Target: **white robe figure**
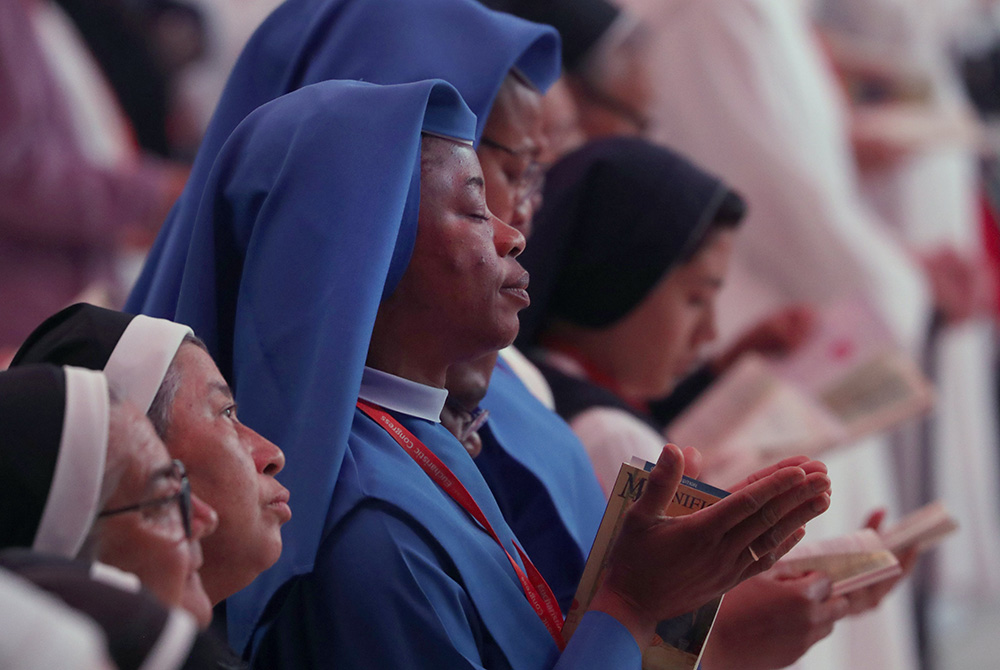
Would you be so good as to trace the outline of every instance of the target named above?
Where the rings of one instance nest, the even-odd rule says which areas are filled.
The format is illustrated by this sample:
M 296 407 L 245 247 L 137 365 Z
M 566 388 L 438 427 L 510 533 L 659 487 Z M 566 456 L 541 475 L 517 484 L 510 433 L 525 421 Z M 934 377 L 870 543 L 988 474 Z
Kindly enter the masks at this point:
M 632 0 L 625 4 L 649 22 L 654 34 L 653 74 L 659 99 L 654 114 L 654 138 L 683 152 L 733 185 L 748 200 L 749 214 L 738 235 L 732 269 L 720 299 L 719 326 L 723 341 L 790 300 L 820 304 L 851 296 L 867 299 L 907 351 L 919 352 L 932 309 L 922 272 L 861 200 L 846 133 L 844 107 L 833 77 L 814 41 L 804 6 L 797 0 Z M 800 668 L 908 670 L 917 664 L 907 588 L 900 588 L 872 613 L 840 621 L 831 636 L 814 646 L 799 663 Z M 843 534 L 857 528 L 871 509 L 884 504 L 894 511 L 895 487 L 887 438 L 874 438 L 824 456 L 833 482 L 832 509 L 810 525 L 806 541 Z
M 995 358 L 993 325 L 981 319 L 944 329 L 932 345 L 932 363 L 939 394 L 930 436 L 935 495 L 944 499 L 962 525 L 962 533 L 942 546 L 936 573 L 936 593 L 949 605 L 995 599 L 1000 591 L 1000 507 L 997 410 L 992 362 Z M 864 194 L 883 218 L 915 249 L 929 249 L 946 244 L 971 255 L 983 253 L 977 210 L 977 157 L 969 143 L 947 141 L 931 145 L 886 168 L 864 172 Z M 836 29 L 923 74 L 929 84 L 927 105 L 942 112 L 971 113 L 948 56 L 952 31 L 962 23 L 969 6 L 954 0 L 824 0 L 819 13 L 821 25 Z

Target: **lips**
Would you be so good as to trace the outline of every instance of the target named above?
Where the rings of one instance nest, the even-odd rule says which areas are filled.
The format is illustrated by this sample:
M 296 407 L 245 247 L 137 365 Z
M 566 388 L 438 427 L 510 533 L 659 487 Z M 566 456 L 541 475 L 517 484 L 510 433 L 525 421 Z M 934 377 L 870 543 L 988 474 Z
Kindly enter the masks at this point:
M 292 513 L 289 504 L 290 494 L 288 490 L 282 487 L 279 493 L 268 503 L 267 507 L 277 513 L 282 524 L 291 519 Z
M 501 293 L 513 297 L 527 306 L 530 302 L 530 298 L 527 290 L 529 282 L 529 275 L 527 271 L 524 271 L 513 280 L 505 283 L 501 289 Z
M 528 289 L 530 276 L 527 271 L 523 271 L 514 281 L 510 281 L 504 284 L 503 289 L 515 289 L 526 290 Z

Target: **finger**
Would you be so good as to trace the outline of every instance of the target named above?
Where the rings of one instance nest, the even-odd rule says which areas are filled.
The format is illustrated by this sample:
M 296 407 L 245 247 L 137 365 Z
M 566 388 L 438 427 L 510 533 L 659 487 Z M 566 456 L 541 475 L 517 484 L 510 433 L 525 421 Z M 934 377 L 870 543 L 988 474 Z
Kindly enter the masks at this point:
M 771 517 L 775 511 L 767 505 L 776 498 L 802 485 L 806 477 L 805 473 L 798 467 L 781 468 L 781 470 L 732 494 L 700 512 L 709 524 L 716 523 L 722 526 L 717 529 L 726 535 L 749 519 L 758 519 L 762 510 L 768 510 L 763 514 L 772 522 L 760 528 L 760 532 L 747 537 L 744 547 L 756 536 L 780 520 L 780 516 Z
M 825 493 L 803 504 L 787 515 L 769 531 L 766 532 L 751 543 L 752 550 L 759 556 L 769 552 L 776 553 L 776 558 L 781 558 L 784 554 L 781 548 L 792 534 L 811 520 L 828 509 L 830 504 L 829 496 Z
M 872 511 L 869 515 L 863 527 L 863 528 L 867 528 L 878 532 L 881 525 L 886 515 L 886 510 L 883 508 L 879 508 Z
M 808 474 L 816 472 L 826 474 L 828 474 L 828 468 L 822 461 L 811 460 L 798 466 Z
M 809 462 L 808 458 L 804 456 L 794 456 L 785 459 L 777 463 L 764 468 L 752 474 L 738 484 L 730 488 L 731 492 L 736 492 L 760 480 L 765 478 L 786 467 L 797 467 Z
M 667 444 L 663 448 L 656 464 L 651 472 L 641 495 L 631 508 L 629 514 L 651 519 L 661 517 L 672 500 L 681 481 L 684 470 L 684 457 L 680 449 L 676 445 Z
M 826 601 L 830 597 L 832 586 L 832 582 L 829 576 L 822 572 L 814 571 L 803 576 L 785 580 L 781 580 L 790 584 L 801 591 L 806 598 L 810 600 L 818 603 Z
M 920 555 L 920 550 L 916 547 L 910 547 L 903 550 L 896 556 L 901 566 L 903 577 L 908 576 L 913 570 Z
M 763 555 L 758 561 L 754 562 L 750 556 L 749 551 L 745 550 L 741 555 L 742 565 L 737 566 L 742 569 L 741 581 L 757 575 L 770 569 L 783 556 L 802 540 L 805 536 L 805 528 L 799 528 L 776 550 Z
M 755 553 L 759 556 L 776 548 L 789 534 L 809 520 L 826 509 L 829 504 L 827 493 L 831 480 L 824 474 L 816 473 L 807 476 L 803 483 L 772 499 L 756 513 L 731 530 L 728 538 L 738 547 L 751 545 Z M 817 499 L 821 496 L 826 496 L 826 502 Z M 818 509 L 813 509 L 812 503 L 818 503 Z
M 822 603 L 822 609 L 820 613 L 826 621 L 834 622 L 846 616 L 850 613 L 850 604 L 847 598 L 843 596 L 836 596 L 828 599 Z
M 688 446 L 683 448 L 682 452 L 684 459 L 684 475 L 691 478 L 697 479 L 700 474 L 703 462 L 702 454 L 696 448 Z

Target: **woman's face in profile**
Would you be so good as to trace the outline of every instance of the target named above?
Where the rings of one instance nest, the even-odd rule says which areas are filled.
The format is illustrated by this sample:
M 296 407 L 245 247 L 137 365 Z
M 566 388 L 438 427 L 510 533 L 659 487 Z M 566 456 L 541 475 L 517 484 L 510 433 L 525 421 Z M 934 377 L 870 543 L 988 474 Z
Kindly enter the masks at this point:
M 640 304 L 610 329 L 623 356 L 620 360 L 619 382 L 624 392 L 631 396 L 651 399 L 665 396 L 680 377 L 690 370 L 697 361 L 701 347 L 716 337 L 715 304 L 725 276 L 731 254 L 734 232 L 725 230 L 713 234 L 703 249 L 688 262 L 670 271 Z
M 405 311 L 408 332 L 413 336 L 421 333 L 433 335 L 429 345 L 439 349 L 440 357 L 455 361 L 478 357 L 508 345 L 516 336 L 519 325 L 517 313 L 528 304 L 527 273 L 516 260 L 525 243 L 522 234 L 493 215 L 487 206 L 483 176 L 475 151 L 471 147 L 436 138 L 425 138 L 423 142 L 419 220 L 413 253 L 405 274 L 393 294 L 383 303 L 382 310 Z
M 109 435 L 109 459 L 113 450 L 125 461 L 120 483 L 105 505 L 105 511 L 140 506 L 133 511 L 100 517 L 95 525 L 96 543 L 96 559 L 132 573 L 166 605 L 185 607 L 204 628 L 211 622 L 211 605 L 202 585 L 198 571 L 202 561 L 200 539 L 213 531 L 217 522 L 215 512 L 196 496 L 191 496 L 191 538 L 186 535 L 181 509 L 176 500 L 181 485 L 165 447 L 156 435 L 147 418 L 128 402 L 112 409 Z

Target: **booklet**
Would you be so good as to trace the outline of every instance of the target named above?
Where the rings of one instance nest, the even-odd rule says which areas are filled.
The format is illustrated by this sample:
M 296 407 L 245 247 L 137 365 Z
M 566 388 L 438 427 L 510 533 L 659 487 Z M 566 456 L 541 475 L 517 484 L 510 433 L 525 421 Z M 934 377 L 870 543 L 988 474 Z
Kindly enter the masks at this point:
M 822 311 L 811 339 L 789 357 L 776 362 L 753 354 L 743 357 L 668 427 L 666 433 L 672 442 L 699 447 L 705 458 L 705 466 L 726 481 L 717 471 L 728 463 L 737 463 L 743 472 L 794 454 L 817 455 L 828 449 L 886 429 L 928 410 L 934 401 L 932 386 L 917 364 L 896 347 L 890 333 L 864 303 L 842 302 Z
M 625 513 L 641 494 L 654 464 L 635 458 L 633 464 L 623 464 L 619 473 L 563 629 L 564 639 L 569 640 L 603 580 L 611 547 L 620 529 Z M 721 602 L 721 596 L 695 611 L 658 623 L 653 641 L 643 656 L 642 670 L 694 670 L 698 665 Z M 685 476 L 665 514 L 669 516 L 686 515 L 710 505 L 729 493 Z
M 833 581 L 832 595 L 837 596 L 898 576 L 902 571 L 896 556 L 911 548 L 916 548 L 920 554 L 932 548 L 959 527 L 940 501 L 935 501 L 915 511 L 881 533 L 868 529 L 863 529 L 842 537 L 798 546 L 778 562 L 772 570 L 772 574 L 789 577 L 802 575 L 812 570 L 827 573 Z
M 842 595 L 900 575 L 902 569 L 895 555 L 887 548 L 878 534 L 870 529 L 863 529 L 845 536 L 795 547 L 771 569 L 775 576 L 794 577 L 815 571 L 827 574 L 832 582 L 831 596 Z
M 948 512 L 941 501 L 934 501 L 911 513 L 881 534 L 882 540 L 888 548 L 897 555 L 914 546 L 919 553 L 924 553 L 937 545 L 947 536 L 958 529 L 958 523 Z

